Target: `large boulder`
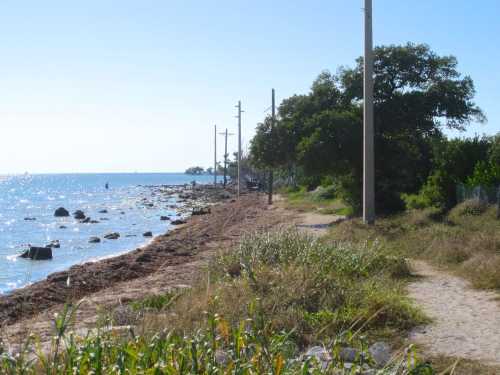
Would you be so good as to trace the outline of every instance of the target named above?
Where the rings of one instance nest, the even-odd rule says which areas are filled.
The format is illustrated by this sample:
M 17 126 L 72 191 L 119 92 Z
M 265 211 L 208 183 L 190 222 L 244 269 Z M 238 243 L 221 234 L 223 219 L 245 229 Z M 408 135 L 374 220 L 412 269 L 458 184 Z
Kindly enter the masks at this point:
M 87 217 L 86 216 L 82 210 L 78 210 L 73 213 L 73 217 L 78 220 L 83 220 Z
M 119 238 L 120 236 L 120 234 L 116 232 L 112 232 L 110 233 L 109 233 L 105 235 L 104 236 L 105 239 L 110 239 L 115 240 Z
M 32 246 L 22 254 L 21 253 L 20 257 L 28 259 L 37 260 L 48 260 L 52 259 L 52 248 L 48 247 L 36 247 Z
M 54 215 L 56 217 L 68 217 L 70 215 L 68 209 L 67 211 L 64 207 L 60 207 L 55 210 Z

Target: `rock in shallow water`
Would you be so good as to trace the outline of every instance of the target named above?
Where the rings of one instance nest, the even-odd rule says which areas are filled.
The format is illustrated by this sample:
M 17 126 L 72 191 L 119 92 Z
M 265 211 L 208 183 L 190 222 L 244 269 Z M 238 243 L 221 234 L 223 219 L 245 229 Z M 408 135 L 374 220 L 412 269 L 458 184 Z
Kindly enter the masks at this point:
M 82 210 L 78 210 L 73 213 L 73 217 L 78 220 L 84 220 L 86 217 L 83 211 Z
M 115 240 L 119 238 L 120 236 L 121 235 L 117 232 L 111 232 L 113 233 L 109 233 L 105 235 L 104 236 L 105 239 L 110 239 Z
M 63 207 L 60 207 L 55 210 L 54 215 L 56 217 L 68 217 L 70 212 Z
M 151 231 L 146 231 L 148 232 L 144 232 L 143 235 L 145 237 L 152 237 L 153 235 Z
M 101 242 L 100 238 L 98 237 L 93 236 L 95 237 L 90 237 L 89 242 L 90 243 L 97 243 Z
M 52 259 L 52 248 L 48 247 L 34 247 L 32 246 L 22 254 L 21 253 L 20 257 L 23 258 L 35 260 L 48 260 Z

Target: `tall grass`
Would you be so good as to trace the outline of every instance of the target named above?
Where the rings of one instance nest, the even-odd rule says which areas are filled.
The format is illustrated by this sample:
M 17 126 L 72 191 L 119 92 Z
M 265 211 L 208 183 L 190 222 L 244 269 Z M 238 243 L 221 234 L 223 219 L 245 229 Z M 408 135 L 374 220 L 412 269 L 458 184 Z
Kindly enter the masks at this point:
M 227 374 L 316 374 L 325 373 L 356 374 L 376 365 L 367 349 L 371 341 L 383 335 L 399 335 L 409 328 L 426 320 L 405 297 L 404 286 L 409 271 L 403 258 L 388 254 L 377 244 L 357 244 L 341 242 L 323 243 L 289 229 L 272 233 L 249 234 L 233 252 L 218 255 L 201 275 L 198 284 L 189 291 L 145 298 L 129 305 L 134 312 L 142 311 L 140 321 L 131 321 L 131 327 L 102 326 L 85 337 L 78 337 L 70 330 L 75 308 L 68 307 L 56 320 L 53 344 L 47 352 L 31 338 L 16 356 L 0 349 L 0 374 L 7 374 Z M 402 352 L 378 374 L 429 374 L 430 367 L 414 359 L 415 353 L 411 350 Z M 309 345 L 322 345 L 328 352 L 331 360 L 327 365 L 302 355 Z M 349 369 L 344 368 L 344 362 L 339 353 L 348 345 L 359 352 Z

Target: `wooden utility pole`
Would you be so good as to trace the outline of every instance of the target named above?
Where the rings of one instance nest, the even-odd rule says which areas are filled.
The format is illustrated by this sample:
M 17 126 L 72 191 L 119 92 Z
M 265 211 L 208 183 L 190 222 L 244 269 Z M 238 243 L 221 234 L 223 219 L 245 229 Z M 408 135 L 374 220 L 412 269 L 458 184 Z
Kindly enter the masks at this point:
M 241 160 L 242 156 L 241 145 L 241 115 L 243 111 L 241 109 L 241 101 L 238 101 L 238 105 L 236 106 L 238 110 L 238 116 L 237 114 L 238 122 L 238 148 L 237 169 L 237 194 L 238 198 L 240 197 L 241 189 Z
M 226 127 L 225 132 L 218 133 L 221 135 L 224 135 L 225 137 L 224 157 L 224 173 L 223 186 L 226 187 L 227 183 L 227 171 L 228 157 L 227 146 L 228 136 L 231 136 L 235 134 L 231 133 L 228 133 L 228 129 Z
M 269 172 L 268 183 L 269 184 L 268 189 L 268 203 L 270 206 L 273 202 L 273 184 L 274 176 L 272 166 Z M 274 140 L 273 133 L 275 126 L 275 119 L 276 121 L 275 113 L 275 90 L 273 87 L 272 92 L 272 106 L 271 132 L 270 130 L 271 140 Z
M 372 18 L 372 0 L 365 0 L 365 15 L 364 20 L 365 24 L 364 65 L 364 123 L 363 162 L 364 166 L 363 171 L 363 221 L 367 224 L 373 224 L 375 220 L 375 185 L 374 138 L 374 124 L 373 91 L 374 87 L 373 80 L 373 41 Z
M 214 125 L 214 168 L 213 172 L 214 176 L 214 186 L 218 185 L 217 184 L 217 125 Z

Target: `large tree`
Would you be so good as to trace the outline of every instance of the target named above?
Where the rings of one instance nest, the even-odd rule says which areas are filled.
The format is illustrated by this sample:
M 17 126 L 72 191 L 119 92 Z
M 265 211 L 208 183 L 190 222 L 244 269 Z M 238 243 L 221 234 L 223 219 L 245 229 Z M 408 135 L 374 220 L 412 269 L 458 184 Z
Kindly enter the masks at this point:
M 403 46 L 387 46 L 375 48 L 374 54 L 376 185 L 378 209 L 395 209 L 400 202 L 400 192 L 412 193 L 417 191 L 427 178 L 432 168 L 433 141 L 442 137 L 442 129 L 447 128 L 464 130 L 471 121 L 485 121 L 484 115 L 473 101 L 475 92 L 472 79 L 459 73 L 457 69 L 457 59 L 451 56 L 438 56 L 426 45 L 407 44 Z M 325 71 L 315 80 L 309 94 L 292 97 L 283 101 L 279 108 L 280 121 L 277 126 L 280 141 L 276 141 L 279 160 L 273 160 L 273 165 L 279 164 L 283 167 L 292 164 L 302 167 L 305 173 L 312 176 L 331 175 L 343 184 L 351 202 L 360 202 L 362 167 L 362 106 L 363 58 L 358 58 L 355 68 L 343 68 L 335 75 Z M 259 128 L 253 142 L 257 150 L 265 137 L 265 129 Z

